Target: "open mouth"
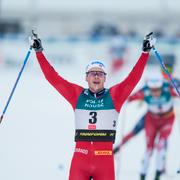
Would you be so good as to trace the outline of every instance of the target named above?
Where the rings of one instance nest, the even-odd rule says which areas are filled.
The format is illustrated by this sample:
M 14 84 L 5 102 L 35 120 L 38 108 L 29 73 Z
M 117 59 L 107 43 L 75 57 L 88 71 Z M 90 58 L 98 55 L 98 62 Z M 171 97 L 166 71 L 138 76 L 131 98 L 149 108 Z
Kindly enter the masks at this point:
M 95 81 L 92 83 L 96 85 L 100 84 L 100 82 Z

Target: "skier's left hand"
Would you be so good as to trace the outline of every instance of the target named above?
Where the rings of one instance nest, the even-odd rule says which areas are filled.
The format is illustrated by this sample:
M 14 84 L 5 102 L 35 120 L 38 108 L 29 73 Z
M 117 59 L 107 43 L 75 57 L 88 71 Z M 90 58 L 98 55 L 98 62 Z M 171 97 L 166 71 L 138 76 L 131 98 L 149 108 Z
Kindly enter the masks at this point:
M 148 34 L 147 34 L 144 39 L 142 49 L 144 52 L 150 52 L 150 51 L 155 44 L 156 42 L 156 38 L 153 37 L 153 32 L 152 32 Z

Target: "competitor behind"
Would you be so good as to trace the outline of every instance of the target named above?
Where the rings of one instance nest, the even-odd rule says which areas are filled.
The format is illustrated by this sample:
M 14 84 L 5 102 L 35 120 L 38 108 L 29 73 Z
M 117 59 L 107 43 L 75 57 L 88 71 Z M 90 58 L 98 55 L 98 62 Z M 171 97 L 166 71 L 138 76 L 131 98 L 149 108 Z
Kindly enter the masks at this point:
M 119 151 L 122 146 L 123 145 L 125 144 L 131 139 L 144 129 L 144 116 L 145 118 L 144 114 L 136 124 L 132 130 L 127 134 L 123 137 L 122 141 L 119 145 L 114 148 L 114 152 L 115 154 Z M 166 68 L 171 75 L 172 76 L 173 76 L 174 66 L 174 61 L 171 59 L 163 59 L 166 61 L 164 61 Z M 171 84 L 172 83 L 168 81 L 170 81 L 169 78 L 163 68 L 161 68 L 161 72 L 164 79 Z M 175 77 L 173 77 L 173 79 L 177 87 L 180 88 L 180 79 L 179 79 Z
M 129 102 L 136 100 L 142 100 L 146 102 L 148 106 L 148 111 L 139 122 L 140 122 L 133 131 L 124 137 L 122 143 L 121 141 L 121 146 L 129 140 L 135 134 L 140 131 L 144 126 L 146 138 L 146 150 L 142 166 L 140 177 L 141 180 L 145 180 L 149 165 L 150 159 L 155 148 L 157 149 L 157 153 L 156 170 L 155 180 L 159 180 L 161 175 L 165 169 L 165 163 L 167 146 L 167 142 L 168 138 L 171 133 L 172 128 L 175 117 L 173 107 L 173 97 L 177 97 L 177 95 L 174 91 L 171 85 L 167 82 L 161 77 L 154 77 L 148 79 L 146 85 L 141 89 L 128 98 Z M 118 152 L 118 147 L 114 151 Z M 157 144 L 154 143 L 157 142 Z
M 135 125 L 133 129 L 123 137 L 121 143 L 117 146 L 114 148 L 114 154 L 115 154 L 119 151 L 121 147 L 134 137 L 138 134 L 144 129 L 144 125 L 145 115 L 143 115 L 140 119 Z M 174 63 L 173 65 L 169 60 L 167 63 L 165 61 L 165 65 L 168 71 L 171 75 L 172 77 L 174 67 Z M 165 70 L 161 69 L 161 72 L 164 79 L 171 84 L 169 81 L 169 77 L 167 75 L 164 71 Z M 173 78 L 174 81 L 177 87 L 180 89 L 180 79 L 179 79 L 175 77 L 176 78 Z

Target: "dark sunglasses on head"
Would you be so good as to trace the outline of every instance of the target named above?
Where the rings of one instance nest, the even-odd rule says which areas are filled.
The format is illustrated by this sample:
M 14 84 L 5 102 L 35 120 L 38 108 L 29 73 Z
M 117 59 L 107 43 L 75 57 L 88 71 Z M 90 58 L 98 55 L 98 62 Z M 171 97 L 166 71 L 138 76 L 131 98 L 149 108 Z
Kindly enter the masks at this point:
M 95 77 L 95 76 L 102 77 L 103 77 L 107 74 L 101 71 L 90 71 L 85 74 Z

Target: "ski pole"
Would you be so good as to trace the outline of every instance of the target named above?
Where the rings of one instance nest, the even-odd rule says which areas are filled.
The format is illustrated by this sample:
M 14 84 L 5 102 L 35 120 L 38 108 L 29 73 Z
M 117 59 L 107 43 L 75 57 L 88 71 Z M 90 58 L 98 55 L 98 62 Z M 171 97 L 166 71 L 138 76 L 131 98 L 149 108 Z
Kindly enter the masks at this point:
M 161 56 L 154 46 L 152 47 L 154 48 L 152 48 L 157 58 L 157 59 L 161 65 L 163 69 L 167 75 L 171 82 L 173 87 L 174 87 L 176 91 L 180 98 L 180 92 L 177 86 L 176 85 L 175 81 L 174 80 L 171 75 L 167 69 L 163 60 Z
M 4 115 L 5 114 L 7 109 L 12 97 L 17 85 L 19 80 L 21 76 L 25 66 L 29 58 L 30 54 L 32 50 L 32 47 L 30 47 L 23 63 L 23 65 L 20 71 L 13 87 L 9 97 L 5 106 L 2 114 L 0 118 L 0 124 L 2 122 Z

